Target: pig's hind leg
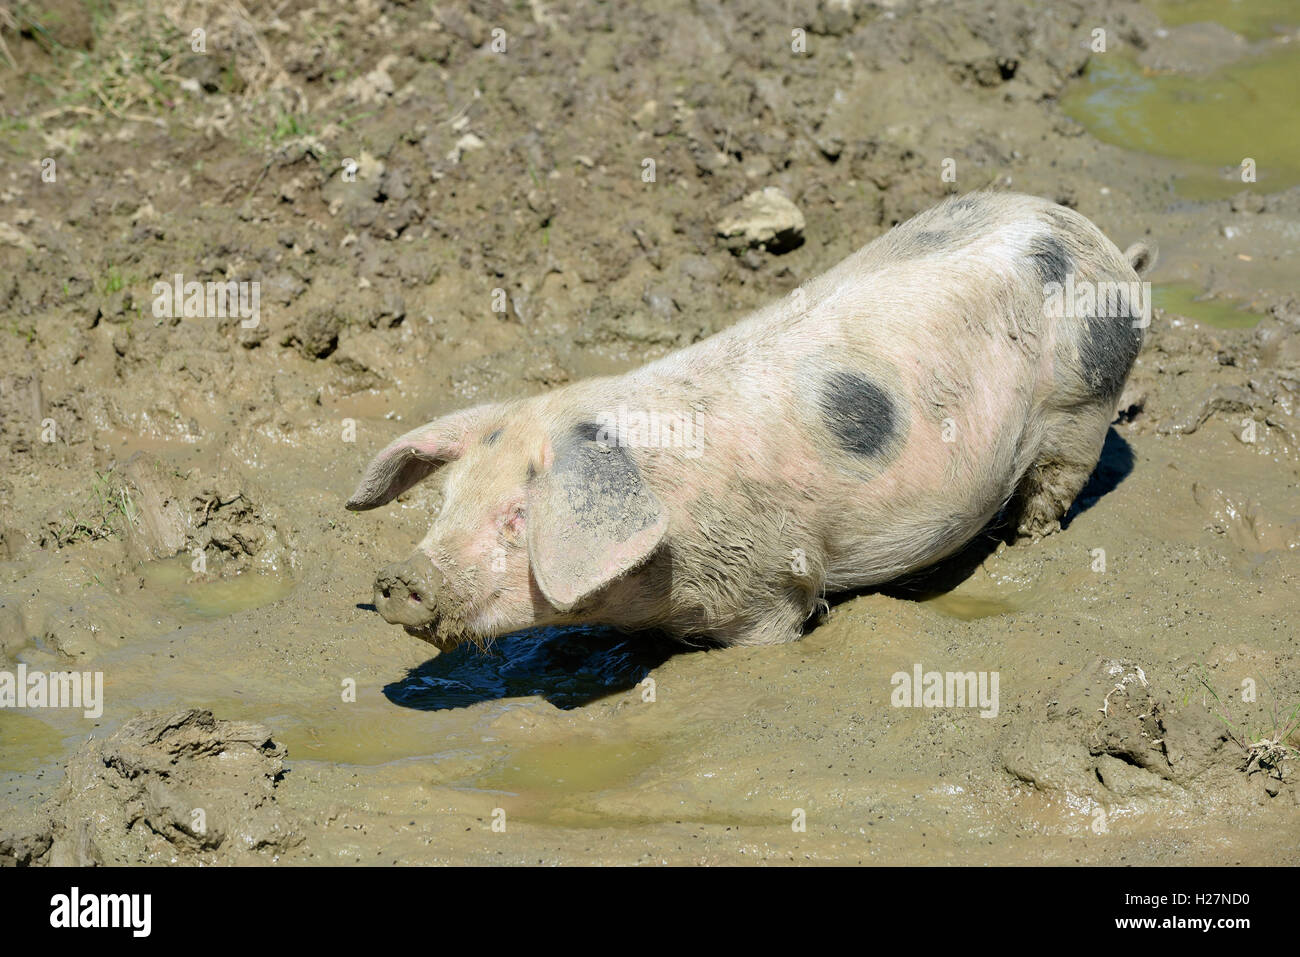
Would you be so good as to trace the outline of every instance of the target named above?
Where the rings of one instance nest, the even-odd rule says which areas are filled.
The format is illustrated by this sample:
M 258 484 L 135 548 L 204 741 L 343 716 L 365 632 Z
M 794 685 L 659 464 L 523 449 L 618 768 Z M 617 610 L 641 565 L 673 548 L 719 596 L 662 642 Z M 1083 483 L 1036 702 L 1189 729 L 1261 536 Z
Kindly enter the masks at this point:
M 1064 517 L 1096 467 L 1113 414 L 1113 404 L 1103 403 L 1053 414 L 1048 420 L 1037 456 L 1022 477 L 1009 504 L 1007 516 L 1018 537 L 1036 539 L 1059 530 Z
M 1069 324 L 1057 352 L 1057 405 L 1043 414 L 1039 446 L 1013 497 L 1011 516 L 1018 536 L 1037 538 L 1059 530 L 1060 523 L 1096 467 L 1118 399 L 1144 338 L 1135 305 L 1121 290 L 1111 312 Z M 1150 254 L 1146 246 L 1134 246 L 1127 255 L 1129 263 L 1144 269 Z M 1114 270 L 1098 275 L 1118 287 L 1123 276 Z

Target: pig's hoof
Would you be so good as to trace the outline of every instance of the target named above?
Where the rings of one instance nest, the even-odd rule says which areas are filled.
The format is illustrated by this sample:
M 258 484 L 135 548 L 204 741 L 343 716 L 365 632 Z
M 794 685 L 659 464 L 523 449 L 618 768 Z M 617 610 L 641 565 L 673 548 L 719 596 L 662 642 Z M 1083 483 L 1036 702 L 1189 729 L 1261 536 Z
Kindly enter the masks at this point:
M 1033 467 L 1023 478 L 1012 503 L 1010 526 L 1016 529 L 1018 539 L 1038 540 L 1061 530 L 1061 522 L 1080 491 L 1086 483 L 1096 463 L 1108 419 L 1099 416 L 1093 424 L 1102 424 L 1083 444 L 1085 452 L 1074 449 L 1071 458 L 1065 458 L 1058 451 L 1045 461 Z
M 1017 529 L 1017 541 L 1024 541 L 1037 542 L 1050 535 L 1060 531 L 1061 527 L 1059 519 L 1053 519 L 1049 521 L 1038 519 L 1031 522 L 1022 522 Z

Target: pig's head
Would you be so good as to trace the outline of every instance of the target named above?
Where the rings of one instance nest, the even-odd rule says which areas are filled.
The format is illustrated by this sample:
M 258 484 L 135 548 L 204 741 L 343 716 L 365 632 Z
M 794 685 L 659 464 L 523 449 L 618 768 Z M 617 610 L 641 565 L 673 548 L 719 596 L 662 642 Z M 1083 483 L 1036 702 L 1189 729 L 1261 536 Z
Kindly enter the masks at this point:
M 602 620 L 602 601 L 609 585 L 647 560 L 667 532 L 667 514 L 624 447 L 608 442 L 591 422 L 551 417 L 526 404 L 481 406 L 439 418 L 398 438 L 375 457 L 346 506 L 353 511 L 380 507 L 437 471 L 446 476 L 443 506 L 411 558 L 384 568 L 374 582 L 376 610 L 388 621 L 445 650 L 467 640 L 483 645 L 494 637 L 534 625 Z

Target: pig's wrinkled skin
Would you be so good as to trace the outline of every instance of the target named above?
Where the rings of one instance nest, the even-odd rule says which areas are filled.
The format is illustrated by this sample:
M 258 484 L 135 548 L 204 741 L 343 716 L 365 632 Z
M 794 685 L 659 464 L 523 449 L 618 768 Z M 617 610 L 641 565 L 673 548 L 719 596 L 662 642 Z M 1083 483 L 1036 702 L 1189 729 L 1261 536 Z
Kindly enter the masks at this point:
M 1045 286 L 1055 281 L 1133 283 L 1150 254 L 1139 244 L 1123 254 L 1083 215 L 1021 194 L 974 194 L 949 200 L 896 228 L 785 298 L 706 340 L 621 376 L 585 380 L 540 396 L 466 409 L 431 422 L 395 440 L 374 459 L 347 506 L 355 511 L 383 505 L 436 470 L 445 475 L 444 506 L 412 558 L 380 572 L 374 601 L 385 618 L 444 649 L 537 625 L 597 622 L 629 629 L 658 628 L 682 639 L 728 645 L 793 641 L 823 595 L 889 581 L 954 553 L 1008 504 L 1020 534 L 1036 536 L 1054 530 L 1094 468 L 1120 392 L 1143 339 L 1139 318 L 1067 318 L 1045 310 Z M 638 412 L 687 421 L 697 430 L 689 445 L 650 447 L 636 434 L 611 435 Z

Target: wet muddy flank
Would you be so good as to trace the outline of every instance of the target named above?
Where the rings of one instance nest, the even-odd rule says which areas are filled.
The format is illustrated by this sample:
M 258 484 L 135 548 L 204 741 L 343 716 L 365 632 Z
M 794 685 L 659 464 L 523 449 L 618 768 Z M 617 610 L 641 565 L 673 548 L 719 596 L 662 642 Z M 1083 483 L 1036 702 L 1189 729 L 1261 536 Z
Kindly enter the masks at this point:
M 234 18 L 221 4 L 124 4 L 94 16 L 63 0 L 0 30 L 0 298 L 0 672 L 101 674 L 102 715 L 83 708 L 0 707 L 0 862 L 548 863 L 1300 863 L 1300 760 L 1257 748 L 1300 706 L 1300 297 L 1300 145 L 1295 109 L 1300 20 L 1290 3 L 1009 3 L 651 4 L 632 19 L 593 3 L 300 4 Z M 373 576 L 423 537 L 442 498 L 438 481 L 420 484 L 381 512 L 351 514 L 342 507 L 370 456 L 398 434 L 442 413 L 633 367 L 726 327 L 951 192 L 988 186 L 1040 195 L 1080 210 L 1122 247 L 1141 238 L 1158 244 L 1152 324 L 1097 469 L 1060 534 L 1009 546 L 995 529 L 933 572 L 832 602 L 797 644 L 705 651 L 599 629 L 541 630 L 443 654 L 382 621 L 370 605 Z M 156 311 L 154 282 L 259 282 L 258 322 Z M 926 699 L 928 672 L 997 675 L 996 709 Z M 771 186 L 783 193 L 765 237 L 744 197 Z M 208 23 L 206 54 L 190 53 L 189 21 Z

